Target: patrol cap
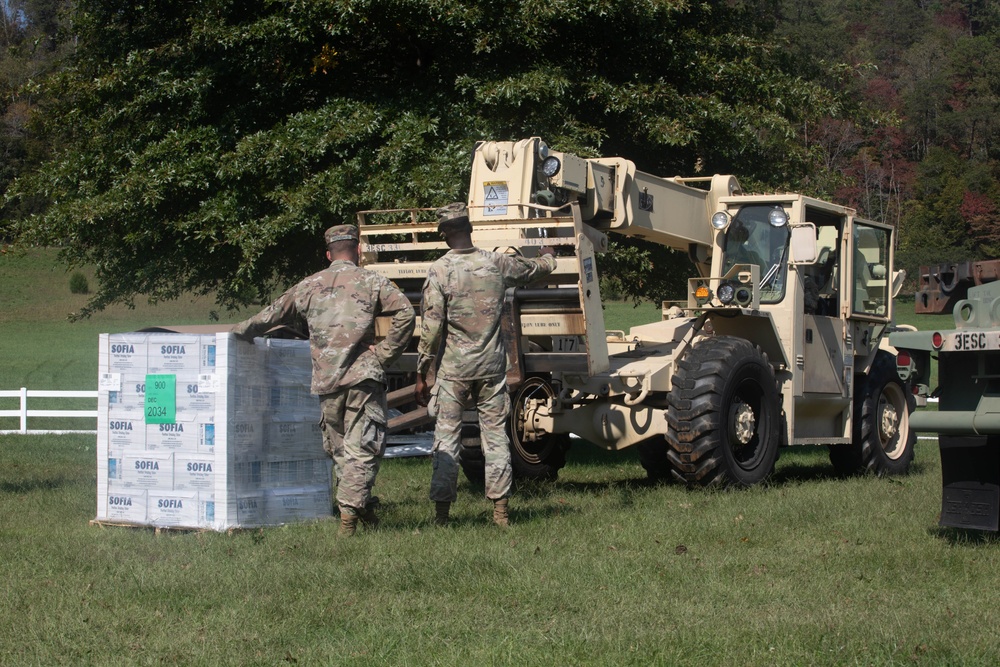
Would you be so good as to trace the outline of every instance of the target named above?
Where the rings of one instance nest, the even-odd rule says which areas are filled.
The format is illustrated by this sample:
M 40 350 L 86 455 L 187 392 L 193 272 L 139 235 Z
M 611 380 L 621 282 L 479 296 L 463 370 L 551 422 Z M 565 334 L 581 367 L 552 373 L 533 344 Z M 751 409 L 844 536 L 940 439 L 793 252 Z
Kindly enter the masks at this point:
M 436 210 L 436 214 L 438 218 L 438 232 L 443 233 L 460 230 L 469 224 L 469 220 L 467 208 L 465 202 L 453 202 Z
M 359 241 L 359 232 L 356 226 L 348 224 L 333 226 L 325 231 L 325 241 L 327 245 L 339 241 L 346 241 L 348 240 Z

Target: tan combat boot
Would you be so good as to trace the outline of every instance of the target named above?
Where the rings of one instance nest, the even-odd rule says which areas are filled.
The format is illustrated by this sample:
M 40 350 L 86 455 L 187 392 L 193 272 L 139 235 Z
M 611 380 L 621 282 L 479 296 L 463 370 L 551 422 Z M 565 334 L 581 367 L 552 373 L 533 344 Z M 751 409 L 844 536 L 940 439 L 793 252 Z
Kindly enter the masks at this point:
M 505 528 L 509 526 L 508 507 L 508 498 L 502 498 L 494 501 L 493 523 L 500 527 Z
M 439 526 L 445 526 L 449 525 L 450 519 L 450 509 L 451 503 L 446 501 L 436 501 L 436 513 L 434 523 Z

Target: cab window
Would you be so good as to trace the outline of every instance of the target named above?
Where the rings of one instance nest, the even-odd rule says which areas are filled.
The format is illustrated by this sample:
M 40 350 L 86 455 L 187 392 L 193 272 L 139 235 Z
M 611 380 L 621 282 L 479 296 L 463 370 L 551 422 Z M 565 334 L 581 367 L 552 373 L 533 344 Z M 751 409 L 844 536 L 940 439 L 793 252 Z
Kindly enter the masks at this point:
M 888 231 L 856 222 L 853 235 L 854 247 L 853 286 L 852 308 L 854 313 L 883 317 L 888 314 L 889 292 L 889 277 L 887 271 L 889 256 L 889 236 Z

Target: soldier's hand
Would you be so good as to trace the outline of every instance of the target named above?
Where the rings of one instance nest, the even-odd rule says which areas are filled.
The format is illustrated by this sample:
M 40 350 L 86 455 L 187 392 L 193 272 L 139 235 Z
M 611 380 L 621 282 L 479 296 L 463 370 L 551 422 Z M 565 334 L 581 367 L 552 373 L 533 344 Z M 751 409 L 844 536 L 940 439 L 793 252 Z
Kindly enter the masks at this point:
M 417 376 L 414 393 L 414 399 L 418 405 L 425 407 L 428 405 L 430 397 L 430 386 L 427 384 L 424 375 L 418 374 Z
M 545 246 L 540 248 L 540 255 L 544 255 L 548 254 L 549 255 L 555 256 L 556 254 L 554 247 L 550 246 Z

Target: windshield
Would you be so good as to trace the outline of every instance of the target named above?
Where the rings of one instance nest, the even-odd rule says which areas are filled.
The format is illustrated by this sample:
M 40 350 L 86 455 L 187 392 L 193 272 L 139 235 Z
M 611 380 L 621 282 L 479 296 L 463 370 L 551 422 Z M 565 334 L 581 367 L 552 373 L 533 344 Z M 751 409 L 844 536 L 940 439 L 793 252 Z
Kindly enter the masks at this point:
M 769 213 L 777 207 L 770 205 L 750 205 L 740 209 L 727 229 L 724 249 L 723 276 L 737 264 L 752 264 L 760 267 L 761 291 L 761 303 L 774 303 L 783 299 L 785 282 L 787 249 L 789 236 L 788 224 L 776 228 L 768 222 Z

